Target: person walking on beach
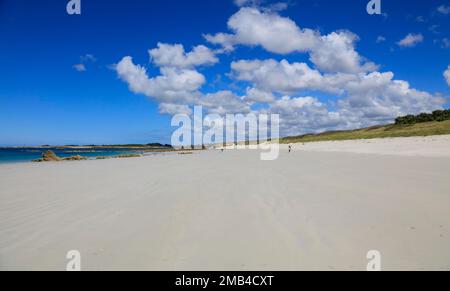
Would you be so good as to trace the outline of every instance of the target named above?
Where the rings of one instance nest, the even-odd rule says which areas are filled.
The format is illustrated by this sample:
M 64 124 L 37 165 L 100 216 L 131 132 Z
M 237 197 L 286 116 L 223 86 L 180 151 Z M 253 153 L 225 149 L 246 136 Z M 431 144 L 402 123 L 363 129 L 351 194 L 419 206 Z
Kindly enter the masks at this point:
M 292 145 L 289 145 L 289 153 L 291 153 L 292 149 Z

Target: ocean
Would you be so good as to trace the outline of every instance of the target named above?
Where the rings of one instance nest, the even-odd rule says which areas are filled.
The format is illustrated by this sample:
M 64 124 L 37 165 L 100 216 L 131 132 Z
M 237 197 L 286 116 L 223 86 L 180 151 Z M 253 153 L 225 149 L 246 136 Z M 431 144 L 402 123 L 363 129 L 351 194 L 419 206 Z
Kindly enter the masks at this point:
M 107 149 L 109 148 L 95 149 L 69 149 L 35 148 L 29 149 L 23 148 L 0 148 L 0 164 L 8 163 L 12 163 L 29 162 L 41 158 L 43 153 L 49 150 L 53 151 L 58 156 L 62 158 L 80 155 L 89 159 L 94 159 L 97 157 L 109 157 L 126 154 L 143 154 L 143 151 L 141 150 L 122 148 L 115 148 Z

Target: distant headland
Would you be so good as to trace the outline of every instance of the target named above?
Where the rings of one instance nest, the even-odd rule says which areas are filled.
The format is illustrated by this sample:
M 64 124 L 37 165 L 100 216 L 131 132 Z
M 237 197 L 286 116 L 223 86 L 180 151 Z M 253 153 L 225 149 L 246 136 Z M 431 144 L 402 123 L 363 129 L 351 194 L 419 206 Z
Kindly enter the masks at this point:
M 72 149 L 124 149 L 147 150 L 172 150 L 173 148 L 170 144 L 153 143 L 148 144 L 127 144 L 105 145 L 51 145 L 29 146 L 16 146 L 0 147 L 2 149 L 57 149 L 61 150 Z

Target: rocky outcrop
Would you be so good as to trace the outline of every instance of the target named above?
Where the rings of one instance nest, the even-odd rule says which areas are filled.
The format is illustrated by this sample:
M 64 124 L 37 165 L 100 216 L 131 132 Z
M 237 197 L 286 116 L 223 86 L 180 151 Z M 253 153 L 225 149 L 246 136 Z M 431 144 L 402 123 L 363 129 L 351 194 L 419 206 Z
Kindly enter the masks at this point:
M 46 151 L 48 152 L 43 153 L 42 160 L 45 162 L 57 161 L 61 161 L 62 159 L 57 156 L 54 152 L 49 150 L 50 151 Z
M 69 161 L 81 161 L 88 160 L 87 158 L 79 155 L 63 158 L 58 157 L 53 151 L 49 150 L 47 152 L 43 153 L 42 158 L 37 160 L 32 161 L 36 163 L 46 162 L 50 162 Z M 98 160 L 110 159 L 115 158 L 132 158 L 141 157 L 144 155 L 138 154 L 121 154 L 123 155 L 111 156 L 100 156 L 95 158 Z
M 95 158 L 97 159 L 95 160 L 104 160 L 111 159 L 114 157 L 110 156 L 99 156 Z
M 57 156 L 54 152 L 49 150 L 49 151 L 44 152 L 41 159 L 34 160 L 33 162 L 46 162 L 57 161 L 61 161 L 62 159 Z
M 56 155 L 53 151 L 49 150 L 42 154 L 42 158 L 37 160 L 32 161 L 35 162 L 50 162 L 69 161 L 81 161 L 86 160 L 88 159 L 79 155 L 65 158 L 61 158 Z
M 133 158 L 142 157 L 142 155 L 138 154 L 124 154 L 116 156 L 116 158 Z
M 79 155 L 76 156 L 68 157 L 63 159 L 63 161 L 83 161 L 88 159 Z

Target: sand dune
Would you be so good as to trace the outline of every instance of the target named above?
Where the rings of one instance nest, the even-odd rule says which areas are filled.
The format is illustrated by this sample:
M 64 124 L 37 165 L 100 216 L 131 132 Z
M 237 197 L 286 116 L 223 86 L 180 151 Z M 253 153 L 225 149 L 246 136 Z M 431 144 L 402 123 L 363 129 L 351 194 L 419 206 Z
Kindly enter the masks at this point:
M 65 270 L 68 250 L 80 250 L 82 257 L 82 269 L 87 270 L 365 270 L 367 262 L 366 255 L 369 250 L 379 250 L 382 255 L 382 267 L 386 270 L 450 270 L 450 157 L 444 149 L 434 145 L 431 137 L 419 147 L 411 138 L 368 142 L 362 141 L 331 143 L 332 147 L 322 144 L 294 145 L 294 152 L 289 155 L 284 147 L 278 161 L 261 162 L 257 151 L 209 151 L 188 155 L 168 155 L 128 159 L 39 164 L 0 165 L 0 270 Z M 448 137 L 439 137 L 447 141 L 447 151 L 450 147 Z

